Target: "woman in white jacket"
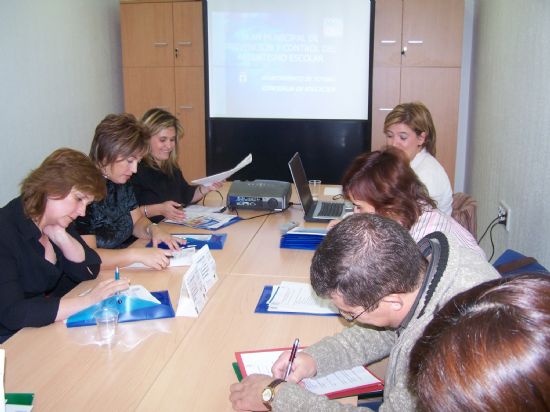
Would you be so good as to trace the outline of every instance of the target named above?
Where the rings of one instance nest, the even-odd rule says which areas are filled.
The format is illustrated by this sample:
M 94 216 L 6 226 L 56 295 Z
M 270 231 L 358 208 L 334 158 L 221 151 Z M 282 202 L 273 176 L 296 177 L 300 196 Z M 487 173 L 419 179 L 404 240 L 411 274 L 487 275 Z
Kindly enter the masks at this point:
M 451 215 L 452 207 L 452 191 L 449 179 L 444 169 L 435 157 L 436 149 L 436 130 L 430 112 L 423 103 L 418 102 L 398 104 L 387 116 L 384 123 L 384 132 L 389 146 L 397 147 L 406 153 L 410 161 L 410 165 L 427 189 L 430 196 L 436 203 L 438 209 L 447 215 Z

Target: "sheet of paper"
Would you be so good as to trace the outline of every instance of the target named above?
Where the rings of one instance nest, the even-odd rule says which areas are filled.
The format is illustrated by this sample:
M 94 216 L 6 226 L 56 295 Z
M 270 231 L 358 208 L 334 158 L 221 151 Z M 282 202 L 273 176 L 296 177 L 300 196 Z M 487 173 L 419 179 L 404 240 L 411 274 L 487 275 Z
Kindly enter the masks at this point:
M 334 196 L 341 195 L 342 193 L 342 188 L 341 186 L 338 186 L 334 187 L 325 187 L 324 190 L 323 194 L 326 196 Z
M 277 288 L 273 288 L 272 296 L 268 302 L 268 311 L 283 312 L 298 312 L 303 313 L 326 314 L 338 313 L 338 310 L 329 300 L 318 297 L 313 290 L 310 284 L 306 283 L 290 282 L 283 281 Z
M 217 182 L 225 180 L 238 171 L 252 162 L 252 155 L 250 152 L 238 165 L 231 169 L 217 174 L 192 181 L 191 183 L 195 185 L 202 185 L 209 186 Z
M 204 245 L 200 250 L 196 252 L 193 258 L 193 262 L 190 267 L 184 275 L 180 294 L 180 298 L 176 312 L 176 316 L 191 316 L 196 317 L 201 312 L 205 305 L 207 300 L 207 293 L 211 286 L 216 282 L 218 278 L 215 261 L 210 252 L 208 245 Z
M 295 227 L 287 232 L 287 234 L 309 235 L 321 235 L 323 236 L 327 234 L 328 230 L 325 228 L 313 228 L 299 227 Z
M 365 368 L 361 366 L 358 366 L 351 369 L 337 371 L 331 374 L 325 376 L 312 379 L 304 379 L 304 384 L 306 389 L 316 394 L 320 395 L 366 385 L 379 383 L 381 381 L 373 375 Z
M 303 379 L 305 388 L 314 393 L 320 395 L 372 384 L 380 383 L 380 380 L 372 375 L 364 366 L 357 366 L 350 369 L 338 371 L 322 377 Z M 283 350 L 275 350 L 271 351 L 265 351 L 242 353 L 240 355 L 246 375 L 257 373 L 261 374 L 272 375 L 271 370 L 273 364 L 279 357 Z
M 218 279 L 218 276 L 216 270 L 216 264 L 207 244 L 197 251 L 193 258 L 193 264 L 197 265 L 197 270 L 199 271 L 204 287 L 206 293 Z
M 138 298 L 143 300 L 150 301 L 158 304 L 162 303 L 150 293 L 144 286 L 140 285 L 131 285 L 126 291 L 120 292 L 122 296 L 123 295 L 130 297 Z
M 221 213 L 221 210 L 225 208 L 225 206 L 221 206 L 213 207 L 199 205 L 195 204 L 196 205 L 190 205 L 184 208 L 183 210 L 184 212 L 199 213 L 199 214 L 204 213 Z
M 170 259 L 169 267 L 174 267 L 187 266 L 191 265 L 193 261 L 193 257 L 195 253 L 195 249 L 192 247 L 188 248 L 183 248 L 176 252 L 172 252 L 172 256 Z M 129 268 L 149 268 L 149 267 L 140 262 L 136 262 L 126 267 Z
M 222 227 L 237 217 L 233 215 L 221 213 L 215 213 L 191 212 L 185 211 L 185 218 L 181 221 L 176 221 L 168 219 L 163 220 L 165 223 L 176 224 L 194 228 L 211 229 L 217 229 Z

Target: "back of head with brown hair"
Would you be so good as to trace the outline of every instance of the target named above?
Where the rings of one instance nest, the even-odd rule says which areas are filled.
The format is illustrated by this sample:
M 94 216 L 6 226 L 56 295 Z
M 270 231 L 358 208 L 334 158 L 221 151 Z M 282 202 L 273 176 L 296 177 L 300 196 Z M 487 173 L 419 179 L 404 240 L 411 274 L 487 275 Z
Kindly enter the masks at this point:
M 422 146 L 434 157 L 436 153 L 436 129 L 431 114 L 425 105 L 420 102 L 413 102 L 409 103 L 403 103 L 395 107 L 385 118 L 383 131 L 386 132 L 391 125 L 403 123 L 409 127 L 418 135 L 424 132 L 426 134 L 424 142 Z
M 482 284 L 453 298 L 436 314 L 411 352 L 409 379 L 411 389 L 417 393 L 420 410 L 437 412 L 466 411 L 527 411 L 534 412 L 550 410 L 550 276 L 533 274 L 499 279 Z
M 397 221 L 408 229 L 417 221 L 426 206 L 436 207 L 434 201 L 430 198 L 424 185 L 418 178 L 410 166 L 405 153 L 399 149 L 388 147 L 381 151 L 376 151 L 362 154 L 356 157 L 346 172 L 342 181 L 344 195 L 348 198 L 352 197 L 356 200 L 365 201 L 374 207 L 377 214 L 388 217 Z
M 133 156 L 142 156 L 146 154 L 148 142 L 150 135 L 149 129 L 139 121 L 132 114 L 126 113 L 120 114 L 109 114 L 100 122 L 96 128 L 90 151 L 90 158 L 94 161 L 99 168 L 115 162 L 120 158 L 124 159 Z
M 62 199 L 68 195 L 73 187 L 86 194 L 93 196 L 95 200 L 100 200 L 106 195 L 106 188 L 105 181 L 97 167 L 84 153 L 68 148 L 62 148 L 55 151 L 46 158 L 39 167 L 31 172 L 23 181 L 21 185 L 21 193 L 24 211 L 27 216 L 33 219 L 38 219 L 43 215 L 48 198 Z

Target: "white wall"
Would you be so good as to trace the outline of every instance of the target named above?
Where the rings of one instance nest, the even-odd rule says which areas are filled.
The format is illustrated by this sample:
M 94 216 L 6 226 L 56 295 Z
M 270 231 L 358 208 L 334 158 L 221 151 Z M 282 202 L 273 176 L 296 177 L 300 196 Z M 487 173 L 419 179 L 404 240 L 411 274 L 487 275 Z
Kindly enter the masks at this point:
M 504 199 L 511 208 L 511 230 L 507 233 L 500 224 L 494 231 L 496 242 L 496 257 L 508 247 L 539 259 L 540 263 L 550 269 L 550 27 L 550 1 L 546 0 L 476 0 L 472 65 L 472 82 L 470 92 L 470 132 L 466 190 L 471 192 L 479 202 L 478 217 L 478 233 L 496 216 L 498 201 Z M 490 243 L 485 239 L 481 245 L 490 253 Z
M 68 146 L 88 153 L 95 126 L 107 113 L 123 111 L 123 99 L 120 48 L 119 17 L 119 0 L 3 0 L 0 4 L 0 123 L 2 127 L 0 157 L 0 206 L 19 194 L 19 184 L 29 171 L 40 163 L 44 157 L 60 146 Z

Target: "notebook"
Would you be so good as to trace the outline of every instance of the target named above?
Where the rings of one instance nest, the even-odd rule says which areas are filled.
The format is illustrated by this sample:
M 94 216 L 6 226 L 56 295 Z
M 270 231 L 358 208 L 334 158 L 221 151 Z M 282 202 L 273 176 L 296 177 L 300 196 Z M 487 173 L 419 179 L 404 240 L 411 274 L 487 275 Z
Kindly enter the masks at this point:
M 304 220 L 310 222 L 328 222 L 329 220 L 342 218 L 346 212 L 344 202 L 337 202 L 317 201 L 313 200 L 308 181 L 299 153 L 297 152 L 288 163 L 293 180 L 295 185 L 302 205 L 304 210 Z

